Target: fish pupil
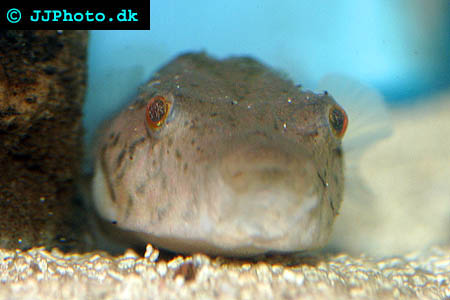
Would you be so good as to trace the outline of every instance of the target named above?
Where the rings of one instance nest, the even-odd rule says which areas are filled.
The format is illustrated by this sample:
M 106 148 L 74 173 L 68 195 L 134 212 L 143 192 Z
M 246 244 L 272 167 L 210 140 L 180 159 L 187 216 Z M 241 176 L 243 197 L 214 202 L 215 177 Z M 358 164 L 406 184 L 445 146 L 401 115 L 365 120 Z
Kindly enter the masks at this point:
M 164 103 L 162 100 L 158 99 L 156 99 L 151 105 L 149 111 L 149 116 L 152 122 L 156 123 L 162 120 L 166 112 L 166 108 Z
M 346 113 L 341 109 L 336 107 L 334 107 L 330 112 L 329 117 L 330 123 L 336 136 L 341 137 L 343 136 L 346 130 L 348 121 Z
M 339 132 L 342 131 L 344 122 L 344 117 L 341 111 L 335 109 L 332 111 L 331 122 L 335 130 Z

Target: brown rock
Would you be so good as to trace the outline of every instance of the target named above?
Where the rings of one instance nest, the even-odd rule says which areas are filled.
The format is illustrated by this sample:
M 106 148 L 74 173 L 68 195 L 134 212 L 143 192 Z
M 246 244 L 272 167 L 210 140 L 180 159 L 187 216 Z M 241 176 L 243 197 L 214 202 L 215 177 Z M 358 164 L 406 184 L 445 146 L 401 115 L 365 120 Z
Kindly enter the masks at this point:
M 72 226 L 74 179 L 79 171 L 81 155 L 81 112 L 85 88 L 87 31 L 42 31 L 0 31 L 0 221 L 0 247 L 18 247 L 22 249 L 40 245 L 48 247 L 58 246 L 64 249 L 71 245 L 75 236 Z

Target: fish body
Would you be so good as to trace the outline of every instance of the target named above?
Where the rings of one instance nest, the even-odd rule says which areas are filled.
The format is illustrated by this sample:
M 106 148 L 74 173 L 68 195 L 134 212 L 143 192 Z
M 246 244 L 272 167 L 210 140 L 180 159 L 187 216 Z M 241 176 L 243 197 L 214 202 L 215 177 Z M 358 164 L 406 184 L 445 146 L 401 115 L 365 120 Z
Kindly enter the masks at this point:
M 317 94 L 301 90 L 291 81 L 252 58 L 239 57 L 217 60 L 202 53 L 181 55 L 159 70 L 151 80 L 141 88 L 139 95 L 126 107 L 103 125 L 96 143 L 93 187 L 93 204 L 99 216 L 111 226 L 134 236 L 137 240 L 181 253 L 199 252 L 217 255 L 246 256 L 269 252 L 290 252 L 319 248 L 327 242 L 342 201 L 344 183 L 342 140 L 348 121 L 345 111 L 326 93 Z

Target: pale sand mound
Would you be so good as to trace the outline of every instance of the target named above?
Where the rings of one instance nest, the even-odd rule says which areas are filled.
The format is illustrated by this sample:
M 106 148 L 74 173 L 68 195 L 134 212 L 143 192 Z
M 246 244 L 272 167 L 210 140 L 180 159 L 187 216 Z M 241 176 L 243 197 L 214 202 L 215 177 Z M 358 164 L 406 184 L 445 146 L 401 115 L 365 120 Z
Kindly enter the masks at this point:
M 359 166 L 359 173 L 370 192 L 364 191 L 357 192 L 344 199 L 340 215 L 337 219 L 331 243 L 339 249 L 352 254 L 363 253 L 379 257 L 397 255 L 437 245 L 450 245 L 450 90 L 405 109 L 392 111 L 392 120 L 393 132 L 391 136 L 379 142 L 366 152 L 361 159 Z

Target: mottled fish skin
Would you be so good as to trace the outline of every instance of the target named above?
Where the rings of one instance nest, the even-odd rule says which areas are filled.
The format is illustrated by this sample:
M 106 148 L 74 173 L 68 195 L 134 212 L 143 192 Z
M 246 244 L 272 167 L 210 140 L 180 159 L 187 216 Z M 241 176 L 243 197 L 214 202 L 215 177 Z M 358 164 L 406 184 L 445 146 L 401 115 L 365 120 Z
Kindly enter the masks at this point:
M 318 94 L 302 91 L 289 80 L 253 59 L 245 57 L 216 60 L 201 53 L 181 55 L 164 67 L 142 88 L 138 97 L 129 106 L 103 125 L 95 152 L 95 174 L 93 182 L 94 205 L 99 215 L 116 227 L 136 236 L 143 244 L 148 243 L 181 253 L 201 252 L 211 254 L 245 256 L 268 252 L 289 252 L 318 248 L 326 243 L 342 200 L 343 188 L 343 157 L 341 147 L 341 138 L 333 128 L 330 116 L 333 109 L 341 109 L 328 93 Z M 146 118 L 147 103 L 156 95 L 171 103 L 167 119 L 158 129 L 151 128 Z

